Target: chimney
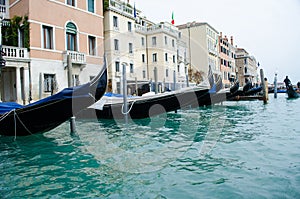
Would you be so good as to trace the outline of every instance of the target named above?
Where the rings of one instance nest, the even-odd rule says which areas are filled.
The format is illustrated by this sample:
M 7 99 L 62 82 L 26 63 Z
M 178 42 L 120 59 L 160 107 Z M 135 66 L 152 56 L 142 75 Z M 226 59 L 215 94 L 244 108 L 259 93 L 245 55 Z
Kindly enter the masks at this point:
M 233 47 L 233 37 L 232 35 L 230 39 L 231 40 L 231 44 Z

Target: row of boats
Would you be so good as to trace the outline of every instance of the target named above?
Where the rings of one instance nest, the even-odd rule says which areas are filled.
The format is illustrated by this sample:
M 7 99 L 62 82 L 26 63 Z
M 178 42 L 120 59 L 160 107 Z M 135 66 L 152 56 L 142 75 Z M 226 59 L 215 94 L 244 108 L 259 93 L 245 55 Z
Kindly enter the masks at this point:
M 188 87 L 180 90 L 150 95 L 138 96 L 127 96 L 126 110 L 124 103 L 123 96 L 105 92 L 107 85 L 107 69 L 105 64 L 103 68 L 95 78 L 91 82 L 77 87 L 67 88 L 56 94 L 46 98 L 24 106 L 13 102 L 4 102 L 0 103 L 0 135 L 9 136 L 22 136 L 46 132 L 55 128 L 61 124 L 69 120 L 72 116 L 85 117 L 96 114 L 98 119 L 123 119 L 125 114 L 132 119 L 138 119 L 150 117 L 172 111 L 176 111 L 180 109 L 189 107 L 193 108 L 202 106 L 206 106 L 222 102 L 228 100 L 235 100 L 239 96 L 256 94 L 262 90 L 261 87 L 250 88 L 248 84 L 241 90 L 238 83 L 229 89 L 222 89 L 222 79 L 219 77 L 215 82 L 211 73 L 209 77 L 210 86 L 198 86 Z

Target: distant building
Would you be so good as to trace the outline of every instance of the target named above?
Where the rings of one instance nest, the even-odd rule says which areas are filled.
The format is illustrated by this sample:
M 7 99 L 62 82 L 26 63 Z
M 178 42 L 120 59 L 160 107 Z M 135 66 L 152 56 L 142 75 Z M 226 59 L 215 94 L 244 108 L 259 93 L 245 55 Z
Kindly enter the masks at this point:
M 219 46 L 220 68 L 222 76 L 223 84 L 225 88 L 228 88 L 235 82 L 236 78 L 236 70 L 235 59 L 236 47 L 234 47 L 233 43 L 233 39 L 232 35 L 230 38 L 230 42 L 226 35 L 224 38 L 221 31 L 220 33 L 219 38 Z
M 66 1 L 58 0 L 16 1 L 5 0 L 5 5 L 0 5 L 0 10 L 4 15 L 2 30 L 3 35 L 11 38 L 2 37 L 3 50 L 6 63 L 5 67 L 1 67 L 0 92 L 2 101 L 13 101 L 26 104 L 31 100 L 37 100 L 48 96 L 68 86 L 67 56 L 71 56 L 72 66 L 72 82 L 71 86 L 86 83 L 97 74 L 102 66 L 104 50 L 103 41 L 103 7 L 102 1 L 87 0 L 83 1 L 70 0 Z M 12 35 L 9 31 L 15 31 Z
M 141 11 L 136 9 L 135 7 L 121 0 L 110 0 L 105 2 L 104 23 L 105 51 L 107 55 L 109 67 L 109 90 L 116 93 L 122 93 L 122 85 L 121 80 L 123 63 L 127 65 L 126 70 L 127 74 L 128 90 L 128 94 L 136 94 L 142 86 L 150 87 L 153 91 L 156 87 L 158 92 L 163 92 L 167 89 L 173 90 L 186 85 L 185 76 L 186 65 L 184 64 L 186 61 L 185 57 L 186 50 L 186 46 L 184 42 L 180 41 L 178 28 L 167 22 L 162 22 L 157 24 L 149 20 L 145 17 L 141 15 Z M 175 79 L 176 84 L 173 83 Z
M 191 80 L 196 77 L 194 76 L 200 73 L 201 77 L 199 81 L 207 79 L 207 75 L 210 66 L 215 76 L 220 75 L 219 55 L 218 50 L 219 45 L 218 44 L 218 38 L 219 32 L 212 27 L 212 26 L 207 23 L 201 23 L 193 22 L 177 26 L 182 34 L 182 39 L 186 42 L 188 50 L 188 56 L 190 61 L 189 66 L 189 71 L 190 69 L 189 75 Z
M 258 67 L 257 62 L 254 56 L 250 56 L 248 52 L 245 49 L 241 48 L 237 48 L 236 53 L 236 65 L 238 72 L 238 81 L 239 79 L 240 86 L 244 86 L 247 80 L 251 81 L 254 84 L 258 83 L 258 76 L 257 71 Z

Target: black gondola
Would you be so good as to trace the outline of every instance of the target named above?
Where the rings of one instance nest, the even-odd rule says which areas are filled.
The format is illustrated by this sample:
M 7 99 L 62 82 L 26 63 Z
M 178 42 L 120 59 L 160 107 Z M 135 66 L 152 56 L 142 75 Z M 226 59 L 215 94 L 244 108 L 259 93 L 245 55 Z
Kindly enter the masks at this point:
M 300 97 L 300 94 L 296 92 L 292 85 L 290 85 L 289 87 L 288 85 L 286 92 L 288 96 L 289 99 L 298 98 Z
M 103 67 L 98 75 L 90 82 L 76 87 L 67 88 L 56 94 L 24 106 L 18 104 L 13 102 L 6 102 L 0 103 L 0 135 L 11 136 L 22 136 L 46 132 L 55 128 L 72 117 L 72 116 L 91 105 L 101 98 L 105 92 L 107 84 L 107 73 L 106 60 Z
M 222 89 L 222 80 L 220 77 L 215 83 L 209 88 L 205 86 L 200 86 L 190 87 L 174 91 L 156 94 L 148 96 L 143 96 L 139 97 L 131 96 L 127 98 L 128 106 L 128 113 L 124 112 L 123 96 L 119 95 L 115 96 L 110 93 L 105 96 L 100 100 L 90 107 L 91 108 L 96 110 L 96 114 L 98 119 L 122 119 L 126 113 L 131 119 L 139 119 L 146 118 L 172 111 L 175 111 L 183 108 L 190 107 L 194 108 L 196 107 L 214 104 L 226 100 L 226 94 L 222 98 L 218 92 Z

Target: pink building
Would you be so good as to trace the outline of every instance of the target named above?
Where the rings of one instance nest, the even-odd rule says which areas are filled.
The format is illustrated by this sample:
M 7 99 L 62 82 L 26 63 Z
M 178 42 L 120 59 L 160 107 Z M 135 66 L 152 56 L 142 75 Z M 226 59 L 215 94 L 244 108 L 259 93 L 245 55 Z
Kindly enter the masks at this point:
M 230 87 L 234 82 L 236 78 L 235 59 L 235 48 L 233 45 L 233 37 L 230 38 L 230 42 L 226 35 L 223 38 L 222 32 L 220 32 L 219 39 L 219 50 L 220 66 L 220 70 L 222 75 L 223 83 L 225 87 L 226 88 Z
M 14 101 L 26 104 L 31 100 L 36 100 L 45 97 L 68 86 L 67 56 L 70 56 L 72 63 L 72 85 L 82 84 L 87 82 L 97 74 L 103 63 L 104 48 L 103 23 L 103 2 L 94 0 L 5 0 L 0 7 L 0 11 L 3 17 L 2 22 L 2 39 L 3 57 L 6 62 L 4 67 L 1 67 L 0 88 L 1 101 Z M 10 34 L 11 38 L 6 37 Z

